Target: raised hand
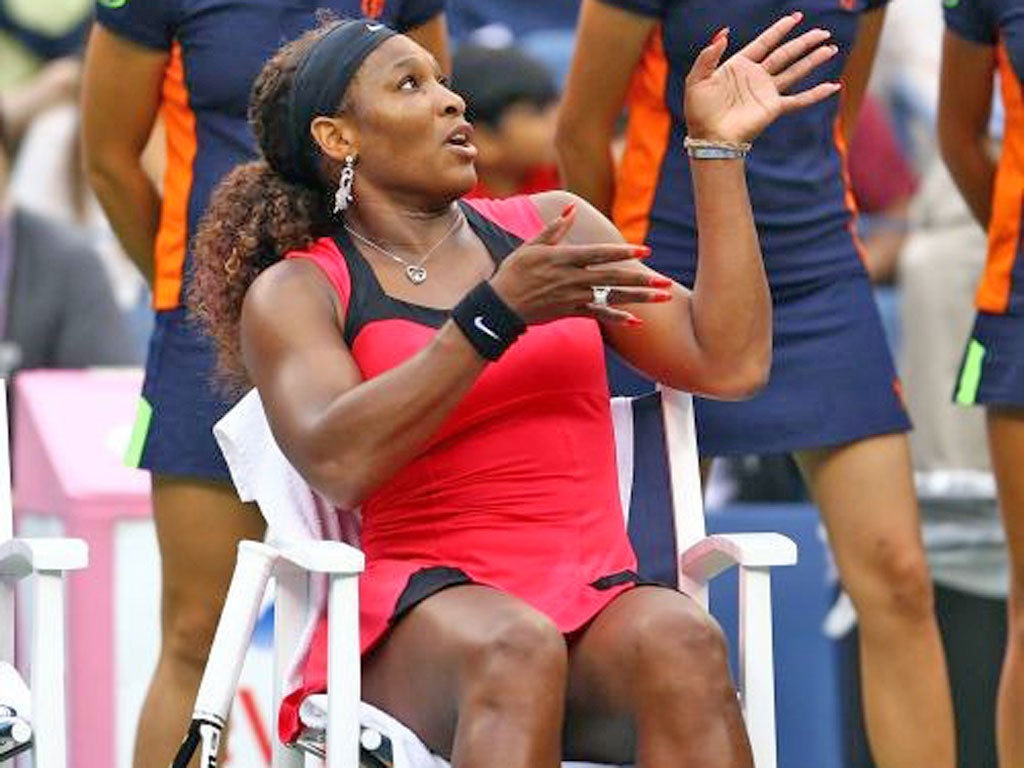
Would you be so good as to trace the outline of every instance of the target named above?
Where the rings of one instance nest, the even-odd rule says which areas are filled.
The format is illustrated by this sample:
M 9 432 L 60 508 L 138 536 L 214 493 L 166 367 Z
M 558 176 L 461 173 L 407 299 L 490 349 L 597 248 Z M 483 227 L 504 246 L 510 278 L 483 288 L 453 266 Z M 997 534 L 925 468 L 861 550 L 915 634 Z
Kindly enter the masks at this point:
M 746 142 L 752 140 L 780 115 L 815 104 L 840 90 L 839 83 L 827 82 L 794 94 L 787 94 L 788 90 L 839 51 L 836 45 L 826 43 L 832 35 L 825 29 L 813 29 L 787 42 L 785 38 L 804 17 L 798 11 L 780 19 L 732 57 L 719 64 L 728 43 L 728 28 L 721 30 L 696 59 L 687 78 L 684 107 L 688 133 L 693 138 L 729 142 Z

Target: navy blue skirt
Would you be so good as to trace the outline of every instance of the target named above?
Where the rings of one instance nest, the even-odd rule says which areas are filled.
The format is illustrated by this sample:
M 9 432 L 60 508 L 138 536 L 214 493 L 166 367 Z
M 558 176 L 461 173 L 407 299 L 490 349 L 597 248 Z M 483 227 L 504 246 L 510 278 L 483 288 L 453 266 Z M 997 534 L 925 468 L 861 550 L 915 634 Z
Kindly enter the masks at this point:
M 978 313 L 963 359 L 954 396 L 956 402 L 965 405 L 977 404 L 999 406 L 1024 407 L 1024 316 Z
M 213 426 L 232 406 L 236 398 L 229 397 L 216 379 L 216 355 L 211 341 L 204 336 L 189 318 L 185 308 L 157 312 L 154 332 L 150 342 L 141 402 L 128 463 L 158 474 L 217 481 L 230 482 L 228 468 L 212 433 Z
M 777 453 L 840 445 L 873 436 L 908 431 L 912 426 L 903 402 L 901 388 L 867 275 L 855 274 L 831 281 L 776 290 L 773 294 L 773 360 L 768 384 L 759 394 L 743 402 L 725 402 L 696 398 L 698 442 L 702 455 L 717 456 Z M 617 360 L 609 359 L 610 383 L 614 394 L 637 394 L 648 391 L 654 386 Z

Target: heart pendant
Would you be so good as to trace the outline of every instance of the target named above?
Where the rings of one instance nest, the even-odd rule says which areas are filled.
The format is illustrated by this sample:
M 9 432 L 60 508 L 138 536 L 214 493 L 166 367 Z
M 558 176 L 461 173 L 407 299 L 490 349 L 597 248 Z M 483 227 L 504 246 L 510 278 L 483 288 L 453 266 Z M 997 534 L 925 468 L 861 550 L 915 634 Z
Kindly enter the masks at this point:
M 423 266 L 415 265 L 406 265 L 405 271 L 408 278 L 412 283 L 418 285 L 424 282 L 427 277 L 427 271 Z

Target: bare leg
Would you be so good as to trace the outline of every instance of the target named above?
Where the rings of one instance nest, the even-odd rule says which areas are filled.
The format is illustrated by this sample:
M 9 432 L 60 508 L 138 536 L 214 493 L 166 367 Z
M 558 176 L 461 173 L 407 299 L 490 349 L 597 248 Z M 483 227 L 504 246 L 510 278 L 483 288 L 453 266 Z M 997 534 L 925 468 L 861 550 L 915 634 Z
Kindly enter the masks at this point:
M 570 759 L 618 763 L 635 762 L 641 768 L 752 768 L 752 758 L 735 689 L 729 677 L 725 641 L 715 621 L 686 596 L 664 588 L 640 587 L 624 593 L 611 603 L 571 645 L 564 753 Z
M 837 448 L 801 453 L 797 458 L 822 513 L 843 584 L 857 609 L 860 629 L 861 679 L 868 737 L 876 763 L 882 768 L 952 768 L 955 761 L 954 728 L 950 693 L 941 639 L 934 614 L 931 579 L 923 549 L 907 439 L 903 434 L 870 438 Z
M 187 730 L 199 684 L 235 563 L 237 543 L 243 539 L 261 539 L 265 529 L 263 519 L 253 506 L 241 504 L 233 490 L 226 485 L 156 476 L 153 485 L 155 520 L 162 565 L 161 640 L 160 656 L 140 716 L 133 761 L 134 768 L 167 768 Z
M 451 760 L 453 768 L 557 768 L 559 764 L 567 659 L 564 639 L 552 621 L 519 600 L 486 587 L 467 585 L 450 587 L 430 597 L 411 610 L 363 664 L 363 698 L 392 715 L 414 731 L 432 751 Z
M 1024 768 L 1024 409 L 1003 409 L 989 408 L 987 421 L 991 456 L 998 486 L 998 493 L 1008 545 L 1011 573 L 1007 646 L 1000 682 L 997 713 L 997 744 L 1000 768 Z

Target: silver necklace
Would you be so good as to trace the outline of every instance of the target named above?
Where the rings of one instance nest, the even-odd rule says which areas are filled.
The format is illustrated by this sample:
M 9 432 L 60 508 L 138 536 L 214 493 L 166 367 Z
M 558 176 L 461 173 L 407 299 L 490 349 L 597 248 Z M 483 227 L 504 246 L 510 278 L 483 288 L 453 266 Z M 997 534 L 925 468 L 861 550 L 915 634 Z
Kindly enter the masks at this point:
M 346 224 L 344 226 L 345 230 L 360 241 L 392 259 L 403 266 L 406 277 L 415 285 L 422 284 L 427 279 L 428 274 L 424 264 L 435 251 L 454 233 L 465 218 L 460 210 L 453 223 L 440 239 L 416 262 L 410 262 L 395 254 L 376 242 L 358 232 Z

